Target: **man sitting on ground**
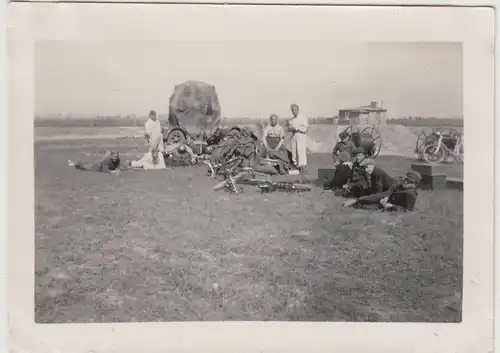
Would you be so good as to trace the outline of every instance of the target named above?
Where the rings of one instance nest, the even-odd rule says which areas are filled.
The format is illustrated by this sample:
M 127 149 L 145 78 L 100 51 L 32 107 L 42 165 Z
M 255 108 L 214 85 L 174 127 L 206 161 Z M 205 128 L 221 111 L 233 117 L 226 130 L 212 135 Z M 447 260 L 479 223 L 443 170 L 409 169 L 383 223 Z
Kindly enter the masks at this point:
M 69 166 L 79 170 L 100 172 L 107 173 L 118 173 L 121 165 L 120 162 L 120 157 L 118 152 L 112 151 L 107 151 L 104 156 L 100 162 L 96 163 L 85 164 L 79 161 L 74 162 L 68 159 L 68 164 Z
M 285 129 L 279 124 L 277 115 L 273 114 L 270 117 L 270 123 L 263 129 L 262 139 L 255 163 L 254 168 L 264 173 L 273 174 L 286 174 L 291 169 L 291 165 L 287 150 L 284 148 L 285 134 Z
M 267 158 L 272 158 L 268 155 L 273 152 L 279 151 L 283 145 L 285 137 L 285 131 L 283 127 L 278 124 L 278 119 L 277 115 L 273 114 L 270 117 L 270 121 L 268 125 L 264 128 L 263 132 L 262 141 L 264 149 L 261 152 L 261 156 Z
M 366 173 L 370 176 L 370 188 L 364 193 L 367 195 L 374 194 L 387 191 L 396 184 L 396 180 L 393 178 L 381 168 L 375 166 L 375 161 L 370 158 L 365 158 L 360 164 L 360 166 L 365 168 Z
M 421 176 L 417 171 L 409 170 L 403 180 L 395 184 L 389 190 L 370 195 L 365 196 L 345 202 L 343 206 L 350 207 L 371 208 L 376 207 L 388 211 L 413 211 L 415 206 L 418 195 L 417 187 L 421 180 Z
M 351 173 L 352 163 L 350 154 L 345 151 L 338 154 L 338 164 L 334 168 L 334 175 L 331 181 L 325 185 L 325 189 L 332 189 L 336 196 L 343 196 L 347 195 L 347 191 L 344 187 L 347 183 L 350 177 Z
M 354 159 L 353 164 L 351 169 L 351 173 L 348 181 L 344 187 L 348 192 L 351 195 L 357 198 L 363 196 L 371 186 L 371 179 L 367 173 L 365 167 L 361 166 L 361 162 L 366 158 L 366 155 L 364 149 L 360 147 L 358 147 L 353 150 L 353 155 Z

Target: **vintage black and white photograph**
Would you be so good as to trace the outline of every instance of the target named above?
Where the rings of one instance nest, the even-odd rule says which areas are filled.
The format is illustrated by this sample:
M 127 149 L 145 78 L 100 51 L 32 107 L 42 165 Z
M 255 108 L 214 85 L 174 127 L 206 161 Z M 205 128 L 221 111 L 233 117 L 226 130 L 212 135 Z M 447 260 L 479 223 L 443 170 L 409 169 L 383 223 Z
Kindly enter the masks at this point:
M 334 347 L 339 351 L 430 352 L 488 352 L 492 350 L 494 157 L 494 13 L 493 9 L 416 7 L 237 5 L 17 3 L 10 6 L 9 45 L 9 242 L 9 341 L 16 352 L 227 352 L 325 352 Z
M 462 313 L 464 120 L 463 113 L 462 44 L 454 43 L 281 41 L 277 42 L 203 42 L 65 41 L 37 41 L 34 52 L 35 102 L 34 135 L 35 201 L 35 319 L 37 323 L 79 323 L 207 321 L 460 322 Z

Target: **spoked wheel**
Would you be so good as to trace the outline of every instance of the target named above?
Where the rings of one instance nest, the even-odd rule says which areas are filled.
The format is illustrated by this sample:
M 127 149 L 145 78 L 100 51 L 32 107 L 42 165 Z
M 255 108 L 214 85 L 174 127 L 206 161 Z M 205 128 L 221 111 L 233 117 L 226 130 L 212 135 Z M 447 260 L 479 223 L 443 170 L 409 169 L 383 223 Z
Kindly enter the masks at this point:
M 187 137 L 185 133 L 181 129 L 177 128 L 172 130 L 168 133 L 168 134 L 166 138 L 166 144 L 172 144 L 176 143 L 185 144 L 187 141 Z
M 220 171 L 227 171 L 231 173 L 232 174 L 234 174 L 235 169 L 239 167 L 242 163 L 243 162 L 243 158 L 239 157 L 234 157 L 222 162 L 221 166 L 217 169 Z
M 377 157 L 380 152 L 382 145 L 382 141 L 380 133 L 375 127 L 368 127 L 363 129 L 361 133 L 362 141 L 362 145 L 367 146 L 367 154 L 374 158 Z
M 463 154 L 457 154 L 459 155 L 454 155 L 453 157 L 455 161 L 459 164 L 463 164 L 464 162 L 463 158 Z
M 350 134 L 349 135 L 349 140 L 355 144 L 357 147 L 356 143 L 357 143 L 353 137 L 353 133 L 355 135 L 359 135 L 360 130 L 359 129 L 357 126 L 351 125 L 350 124 L 343 132 Z M 358 138 L 360 137 L 358 136 L 357 136 Z
M 246 171 L 242 171 L 233 176 L 232 176 L 228 179 L 222 181 L 215 185 L 215 186 L 211 189 L 215 191 L 226 188 L 231 191 L 235 188 L 235 185 L 238 180 L 245 176 L 248 172 Z
M 423 158 L 427 163 L 434 164 L 438 164 L 443 162 L 445 158 L 446 153 L 442 147 L 438 149 L 436 144 L 433 144 L 435 143 L 427 145 L 424 149 L 423 154 Z
M 445 130 L 446 129 L 440 128 L 433 128 L 431 129 L 425 129 L 420 132 L 417 138 L 415 152 L 418 156 L 419 159 L 424 160 L 424 151 L 427 146 L 432 144 L 436 144 L 438 140 L 438 136 L 439 134 L 443 135 Z
M 464 162 L 464 148 L 463 139 L 463 135 L 460 135 L 458 140 L 457 142 L 459 145 L 458 149 L 458 153 L 455 156 L 455 160 L 456 158 L 457 162 L 463 164 Z
M 351 137 L 353 133 L 357 133 L 358 132 L 359 134 L 359 128 L 356 126 L 351 125 L 347 127 L 343 132 L 347 132 Z
M 422 130 L 419 134 L 417 138 L 415 150 L 415 152 L 421 160 L 422 158 L 423 160 L 423 152 L 425 148 L 425 147 L 428 143 L 428 140 L 434 131 L 424 130 Z
M 241 129 L 238 127 L 234 127 L 230 129 L 227 134 L 229 136 L 231 136 L 235 138 L 240 138 L 241 136 Z

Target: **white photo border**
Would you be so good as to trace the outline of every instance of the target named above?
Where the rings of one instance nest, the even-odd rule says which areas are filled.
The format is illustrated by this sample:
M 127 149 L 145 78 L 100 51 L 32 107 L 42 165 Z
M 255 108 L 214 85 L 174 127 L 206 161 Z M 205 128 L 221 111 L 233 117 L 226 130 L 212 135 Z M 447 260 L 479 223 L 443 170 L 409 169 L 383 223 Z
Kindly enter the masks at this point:
M 494 12 L 493 8 L 385 7 L 329 7 L 185 5 L 163 5 L 12 3 L 9 7 L 8 49 L 9 125 L 9 162 L 8 166 L 9 196 L 8 284 L 10 349 L 17 352 L 136 352 L 140 351 L 163 352 L 227 352 L 304 352 L 359 351 L 382 352 L 488 352 L 492 350 L 493 324 L 493 211 L 494 193 Z M 34 183 L 33 160 L 34 74 L 34 46 L 36 41 L 53 40 L 146 41 L 233 40 L 307 40 L 312 33 L 318 34 L 318 40 L 360 42 L 459 42 L 463 44 L 463 88 L 466 149 L 464 174 L 464 262 L 463 321 L 459 324 L 375 323 L 208 322 L 102 324 L 34 324 Z M 208 19 L 217 26 L 196 28 L 192 23 Z

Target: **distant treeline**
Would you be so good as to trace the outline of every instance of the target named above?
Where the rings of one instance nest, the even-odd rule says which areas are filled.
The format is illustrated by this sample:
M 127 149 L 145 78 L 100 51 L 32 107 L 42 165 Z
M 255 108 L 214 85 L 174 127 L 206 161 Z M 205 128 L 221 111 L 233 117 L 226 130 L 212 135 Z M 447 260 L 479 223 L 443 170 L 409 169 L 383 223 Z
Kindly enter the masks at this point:
M 134 127 L 143 126 L 147 118 L 143 117 L 128 116 L 124 117 L 117 116 L 107 117 L 86 118 L 70 117 L 40 117 L 36 116 L 34 122 L 35 127 L 64 127 L 68 126 L 77 127 L 94 127 L 98 126 L 107 127 L 117 126 L 126 127 Z M 386 119 L 387 124 L 394 124 L 408 126 L 463 126 L 463 119 L 457 118 L 432 118 L 410 117 L 406 118 Z M 221 123 L 225 125 L 238 125 L 253 124 L 262 122 L 267 123 L 268 118 L 256 118 L 222 118 Z M 309 119 L 309 124 L 333 124 L 338 120 L 334 117 L 314 117 Z M 160 120 L 164 121 L 168 121 L 168 116 L 159 115 Z M 348 122 L 338 122 L 342 125 L 348 125 Z
M 407 118 L 387 119 L 387 124 L 394 124 L 408 126 L 427 126 L 425 127 L 441 126 L 445 125 L 446 126 L 463 127 L 464 123 L 463 118 L 434 118 L 412 117 Z

